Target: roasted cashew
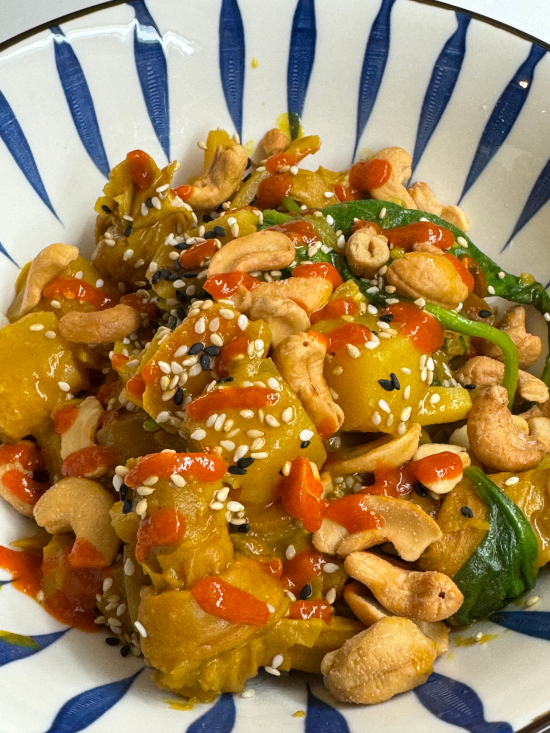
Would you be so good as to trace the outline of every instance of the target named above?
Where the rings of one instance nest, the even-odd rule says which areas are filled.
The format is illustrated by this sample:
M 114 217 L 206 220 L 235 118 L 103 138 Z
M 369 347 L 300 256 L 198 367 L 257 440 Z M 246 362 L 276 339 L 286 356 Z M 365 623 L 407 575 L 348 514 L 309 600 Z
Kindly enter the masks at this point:
M 333 475 L 342 475 L 354 473 L 373 473 L 375 469 L 381 466 L 396 468 L 411 460 L 417 450 L 422 428 L 414 422 L 402 436 L 394 437 L 388 435 L 369 443 L 341 449 L 337 452 L 329 453 L 325 466 Z
M 508 406 L 508 394 L 506 388 L 499 386 L 493 386 L 480 390 L 474 399 L 468 417 L 468 436 L 472 452 L 484 465 L 499 471 L 517 471 L 526 470 L 538 466 L 545 453 L 545 445 L 534 437 L 519 433 L 513 422 Z
M 99 483 L 83 478 L 65 478 L 56 483 L 40 498 L 34 508 L 34 518 L 38 525 L 45 528 L 51 535 L 72 530 L 76 536 L 76 541 L 69 559 L 72 565 L 86 567 L 105 567 L 111 565 L 118 551 L 119 540 L 111 524 L 109 511 L 113 503 L 113 498 Z
M 290 141 L 285 133 L 278 128 L 273 128 L 267 131 L 260 142 L 260 146 L 265 152 L 269 156 L 279 153 L 284 152 L 288 146 Z
M 387 182 L 381 186 L 370 190 L 369 192 L 374 199 L 380 200 L 391 201 L 401 204 L 410 209 L 416 209 L 415 202 L 408 192 L 404 185 L 410 178 L 412 174 L 411 163 L 412 165 L 412 158 L 405 150 L 399 147 L 391 147 L 382 149 L 368 160 L 380 159 L 388 161 L 391 166 L 391 175 Z
M 105 411 L 96 397 L 90 396 L 85 399 L 78 407 L 78 415 L 72 424 L 61 436 L 61 445 L 60 454 L 63 461 L 72 453 L 79 450 L 90 447 L 96 444 L 95 437 L 101 419 Z M 90 476 L 92 479 L 98 476 Z
M 308 278 L 300 277 L 293 277 L 268 283 L 262 283 L 251 291 L 252 304 L 257 300 L 263 297 L 276 298 L 288 298 L 295 301 L 299 305 L 309 314 L 321 308 L 328 302 L 333 290 L 332 284 L 327 280 L 321 277 Z
M 323 439 L 333 434 L 342 426 L 344 419 L 344 412 L 334 401 L 323 375 L 323 371 L 326 352 L 325 346 L 312 336 L 306 334 L 290 335 L 277 346 L 273 354 L 273 359 L 283 378 L 295 393 Z
M 525 308 L 521 306 L 514 306 L 505 314 L 498 325 L 498 329 L 508 334 L 516 346 L 519 358 L 519 365 L 521 369 L 527 369 L 535 363 L 541 354 L 542 348 L 542 344 L 540 338 L 527 332 L 525 326 Z M 502 360 L 502 353 L 499 347 L 487 341 L 483 345 L 483 352 L 485 355 L 498 360 Z
M 410 252 L 395 260 L 389 267 L 387 273 L 388 282 L 396 288 L 398 293 L 409 296 L 416 299 L 421 297 L 428 301 L 448 310 L 454 309 L 468 297 L 469 291 L 458 272 L 449 259 L 431 252 Z
M 16 459 L 15 461 L 0 465 L 0 496 L 12 506 L 16 511 L 24 516 L 31 518 L 33 517 L 33 504 L 25 502 L 10 490 L 2 481 L 3 476 L 10 471 L 17 471 L 32 479 L 33 474 L 22 465 L 20 461 Z M 34 446 L 30 441 L 20 440 L 16 445 L 25 445 Z
M 408 191 L 415 203 L 417 208 L 422 211 L 433 214 L 461 229 L 465 232 L 469 230 L 469 223 L 467 218 L 461 208 L 453 205 L 445 206 L 439 202 L 427 184 L 422 182 L 416 182 Z
M 249 272 L 281 269 L 291 264 L 295 258 L 295 248 L 290 238 L 281 232 L 266 229 L 233 240 L 225 245 L 213 255 L 208 268 L 208 277 L 234 271 Z
M 550 419 L 545 417 L 534 417 L 527 420 L 530 435 L 538 440 L 545 445 L 547 453 L 550 449 Z
M 41 299 L 44 288 L 55 278 L 72 262 L 78 258 L 79 250 L 75 246 L 57 243 L 48 246 L 39 252 L 31 263 L 20 308 L 20 316 L 24 315 L 37 306 Z
M 404 560 L 410 562 L 417 560 L 428 546 L 442 537 L 441 531 L 435 520 L 415 504 L 409 501 L 392 497 L 372 495 L 362 495 L 362 504 L 364 508 L 374 512 L 384 519 L 383 527 L 350 533 L 343 527 L 330 519 L 324 518 L 321 527 L 313 536 L 313 544 L 318 551 L 344 557 L 359 550 L 364 550 L 388 541 L 393 544 L 399 556 Z
M 480 388 L 501 384 L 504 376 L 504 363 L 486 356 L 478 356 L 470 359 L 455 373 L 454 377 L 460 384 L 474 384 Z M 517 392 L 523 399 L 540 403 L 544 403 L 550 397 L 548 388 L 544 382 L 525 371 L 519 370 Z
M 356 277 L 363 277 L 372 278 L 378 271 L 390 258 L 390 252 L 387 239 L 382 233 L 378 234 L 374 228 L 365 226 L 359 229 L 351 235 L 346 244 L 345 251 L 346 257 L 351 270 Z
M 138 311 L 125 304 L 119 304 L 112 308 L 101 311 L 79 312 L 74 311 L 66 314 L 59 320 L 59 331 L 62 338 L 71 343 L 80 343 L 95 344 L 110 343 L 122 339 L 138 329 L 142 322 L 142 317 Z
M 416 452 L 412 460 L 413 463 L 429 456 L 445 452 L 456 453 L 461 459 L 463 468 L 471 465 L 471 461 L 467 452 L 460 446 L 455 445 L 427 443 L 420 446 Z M 431 491 L 440 495 L 448 493 L 463 479 L 462 470 L 459 475 L 455 477 L 431 481 L 424 481 L 424 485 Z
M 368 629 L 346 640 L 340 649 L 327 653 L 320 664 L 326 687 L 338 701 L 365 704 L 376 704 L 389 699 L 395 695 L 412 689 L 426 681 L 437 656 L 435 644 L 425 636 L 413 622 L 404 618 L 390 617 L 381 619 Z
M 264 296 L 254 301 L 250 311 L 250 317 L 254 320 L 263 319 L 267 324 L 272 334 L 272 346 L 276 347 L 289 336 L 305 332 L 311 327 L 307 312 L 296 303 L 288 298 L 273 298 Z
M 244 148 L 237 143 L 230 146 L 218 145 L 204 174 L 192 184 L 193 191 L 187 202 L 194 210 L 215 210 L 232 195 L 242 181 L 242 178 L 248 162 L 248 156 Z
M 391 613 L 417 621 L 434 622 L 443 620 L 453 615 L 460 607 L 464 599 L 461 592 L 453 581 L 446 575 L 437 571 L 414 571 L 401 568 L 372 553 L 362 552 L 354 552 L 347 557 L 344 564 L 346 572 L 369 588 L 377 600 Z

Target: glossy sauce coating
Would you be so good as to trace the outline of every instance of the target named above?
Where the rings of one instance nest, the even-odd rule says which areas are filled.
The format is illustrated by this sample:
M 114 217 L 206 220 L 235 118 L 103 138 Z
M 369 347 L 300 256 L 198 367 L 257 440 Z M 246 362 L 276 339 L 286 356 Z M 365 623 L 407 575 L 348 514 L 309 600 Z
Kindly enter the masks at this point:
M 304 586 L 315 578 L 321 576 L 323 572 L 323 567 L 326 563 L 331 561 L 330 557 L 314 549 L 311 549 L 297 554 L 290 560 L 286 560 L 283 565 L 283 574 L 281 580 L 285 588 L 299 593 Z
M 411 341 L 422 354 L 435 353 L 444 344 L 444 328 L 440 322 L 430 314 L 411 303 L 398 303 L 391 306 L 383 311 L 392 315 L 395 323 L 401 325 L 400 334 Z
M 327 352 L 334 353 L 344 348 L 349 344 L 357 346 L 362 346 L 372 339 L 372 335 L 371 330 L 361 324 L 351 323 L 346 323 L 336 328 L 332 331 L 325 335 L 328 339 L 327 348 Z
M 329 602 L 318 600 L 300 600 L 292 603 L 288 617 L 291 619 L 304 620 L 315 618 L 322 619 L 326 624 L 330 624 L 332 619 L 331 608 Z
M 73 405 L 66 405 L 56 411 L 54 417 L 54 430 L 56 434 L 61 435 L 68 431 L 76 420 L 79 411 L 77 406 Z
M 406 251 L 411 251 L 414 244 L 419 243 L 427 243 L 438 247 L 444 250 L 448 249 L 454 245 L 454 236 L 450 231 L 444 228 L 430 222 L 424 222 L 418 221 L 402 227 L 397 227 L 384 230 L 383 233 L 388 240 L 389 244 Z
M 361 489 L 357 494 L 363 494 L 385 496 L 396 498 L 403 498 L 407 496 L 412 492 L 415 479 L 410 470 L 410 464 L 406 464 L 398 468 L 394 468 L 387 466 L 382 466 L 376 469 L 374 473 L 375 480 L 373 485 Z
M 331 520 L 344 527 L 351 533 L 359 532 L 379 528 L 384 526 L 385 522 L 383 517 L 369 509 L 364 501 L 364 497 L 359 494 L 355 494 L 325 503 L 324 510 L 324 517 Z
M 204 284 L 203 289 L 216 299 L 227 298 L 232 296 L 238 289 L 241 284 L 248 290 L 252 290 L 259 285 L 260 281 L 256 278 L 251 276 L 246 273 L 238 271 L 225 273 L 209 277 Z
M 222 377 L 228 376 L 229 372 L 229 366 L 237 357 L 241 357 L 241 355 L 246 355 L 250 341 L 246 336 L 241 336 L 233 339 L 223 346 L 221 351 L 216 360 L 216 372 Z
M 138 149 L 128 153 L 126 157 L 130 176 L 132 182 L 139 190 L 145 190 L 151 186 L 155 179 L 155 169 L 156 167 L 152 158 L 142 150 Z
M 136 460 L 136 464 L 125 477 L 126 486 L 133 487 L 142 484 L 145 479 L 154 475 L 160 478 L 167 478 L 173 474 L 188 475 L 192 476 L 200 481 L 211 482 L 221 479 L 227 470 L 225 464 L 217 452 L 207 453 L 167 453 L 148 454 Z
M 149 550 L 154 547 L 170 545 L 179 541 L 184 535 L 186 528 L 186 524 L 184 516 L 179 512 L 172 508 L 160 508 L 153 515 L 141 520 L 138 530 L 137 537 L 137 542 L 135 552 L 136 559 L 140 562 L 145 561 Z
M 21 471 L 17 470 L 11 470 L 4 473 L 1 480 L 4 485 L 13 495 L 26 504 L 34 505 L 42 495 L 49 487 L 48 484 L 38 482 L 31 478 Z
M 269 611 L 266 604 L 247 592 L 237 588 L 218 577 L 210 576 L 202 579 L 193 585 L 191 592 L 196 602 L 205 612 L 223 619 L 231 623 L 258 626 L 265 625 L 269 620 Z
M 470 294 L 474 290 L 475 284 L 474 278 L 465 265 L 461 261 L 461 260 L 445 252 L 445 256 L 451 263 L 455 268 L 459 274 L 462 280 L 467 287 Z
M 454 479 L 459 477 L 463 471 L 463 464 L 461 459 L 457 454 L 450 451 L 444 451 L 412 462 L 409 467 L 417 480 L 424 484 L 428 484 L 447 479 Z
M 349 175 L 350 187 L 359 191 L 369 191 L 378 188 L 388 181 L 391 175 L 392 168 L 390 163 L 383 159 L 374 159 L 372 160 L 359 162 L 353 165 L 350 170 Z
M 197 244 L 182 252 L 180 256 L 180 264 L 184 269 L 189 270 L 197 267 L 201 265 L 205 259 L 210 258 L 218 251 L 217 241 L 214 239 L 209 239 L 201 243 Z
M 329 281 L 335 289 L 344 282 L 337 269 L 332 265 L 328 263 L 319 262 L 315 263 L 298 265 L 292 272 L 292 277 L 300 277 L 304 278 L 319 277 L 323 278 Z
M 323 320 L 334 320 L 338 319 L 343 315 L 354 315 L 359 311 L 359 306 L 353 298 L 349 297 L 345 297 L 343 298 L 339 298 L 327 304 L 319 310 L 312 313 L 310 317 L 310 321 L 312 325 Z
M 258 188 L 255 200 L 256 205 L 261 209 L 268 209 L 277 207 L 281 202 L 283 198 L 291 195 L 293 183 L 289 176 L 280 174 L 276 174 L 266 179 L 262 180 Z
M 98 310 L 101 310 L 115 306 L 117 301 L 93 286 L 79 279 L 58 279 L 51 282 L 44 288 L 43 295 L 48 301 L 64 299 L 75 300 L 81 303 L 88 303 Z
M 79 450 L 72 453 L 63 461 L 61 469 L 63 476 L 81 477 L 92 474 L 97 468 L 105 468 L 116 464 L 118 456 L 118 449 L 111 447 L 94 445 Z
M 145 391 L 146 387 L 145 381 L 140 373 L 130 378 L 126 384 L 126 391 L 133 395 L 137 397 L 141 397 Z
M 320 528 L 322 521 L 322 513 L 319 500 L 323 492 L 323 487 L 321 481 L 315 477 L 309 460 L 299 457 L 292 461 L 289 475 L 283 478 L 280 485 L 280 495 L 284 509 L 292 516 L 302 521 L 305 529 L 310 532 L 315 532 Z
M 270 227 L 270 230 L 281 232 L 287 236 L 293 243 L 296 247 L 305 246 L 309 246 L 314 243 L 319 241 L 319 235 L 311 224 L 305 220 L 302 219 L 289 221 Z
M 181 199 L 185 201 L 191 197 L 195 188 L 191 185 L 183 185 L 173 189 L 173 190 L 176 195 Z
M 229 409 L 256 409 L 276 405 L 280 398 L 278 393 L 267 388 L 253 386 L 255 387 L 229 387 L 214 390 L 195 399 L 187 405 L 187 413 L 192 420 L 203 420 L 213 413 Z

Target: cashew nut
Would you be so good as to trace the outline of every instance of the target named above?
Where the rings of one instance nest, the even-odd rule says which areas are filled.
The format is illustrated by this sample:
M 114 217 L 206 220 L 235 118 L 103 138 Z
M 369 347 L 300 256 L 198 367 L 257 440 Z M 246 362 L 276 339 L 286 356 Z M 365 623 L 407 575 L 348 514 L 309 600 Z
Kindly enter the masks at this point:
M 538 440 L 545 445 L 547 453 L 550 449 L 550 419 L 545 417 L 534 417 L 527 420 L 529 428 L 530 435 Z
M 41 299 L 44 288 L 54 279 L 72 262 L 78 258 L 80 252 L 76 246 L 57 243 L 48 246 L 39 252 L 32 262 L 30 267 L 20 308 L 20 316 L 24 315 L 37 306 Z
M 25 468 L 17 458 L 12 462 L 0 465 L 0 496 L 10 504 L 16 511 L 24 516 L 31 518 L 33 517 L 33 504 L 25 502 L 10 490 L 2 481 L 3 476 L 10 471 L 18 471 L 32 479 L 33 473 Z M 28 445 L 32 446 L 34 444 L 23 440 L 18 442 L 18 445 Z
M 321 437 L 325 438 L 333 434 L 342 426 L 344 419 L 344 412 L 334 401 L 323 375 L 323 371 L 326 349 L 324 345 L 310 335 L 302 334 L 289 336 L 277 346 L 272 357 L 283 378 L 301 401 L 307 414 L 315 425 Z
M 471 358 L 454 375 L 456 380 L 462 384 L 474 384 L 480 388 L 501 384 L 504 376 L 504 364 L 486 356 L 479 356 Z M 543 403 L 550 398 L 548 388 L 543 381 L 520 369 L 517 390 L 520 396 L 526 400 Z
M 267 131 L 260 142 L 260 146 L 265 152 L 269 156 L 285 151 L 289 144 L 289 140 L 286 134 L 278 128 L 273 128 Z
M 391 497 L 365 494 L 361 496 L 363 508 L 376 513 L 384 519 L 383 527 L 350 533 L 343 527 L 330 519 L 324 518 L 321 527 L 313 536 L 313 544 L 318 551 L 330 554 L 337 554 L 344 557 L 359 550 L 364 550 L 387 541 L 392 543 L 400 557 L 407 562 L 416 561 L 428 546 L 442 537 L 441 531 L 435 520 L 415 504 L 409 501 Z
M 34 518 L 38 525 L 45 528 L 51 535 L 72 530 L 77 538 L 70 557 L 71 565 L 87 567 L 105 567 L 111 565 L 118 551 L 119 541 L 111 524 L 109 511 L 113 503 L 113 498 L 99 483 L 83 478 L 70 478 L 61 479 L 41 497 L 34 508 Z
M 376 704 L 389 699 L 399 693 L 410 690 L 426 681 L 437 656 L 435 644 L 426 637 L 413 622 L 403 618 L 389 618 L 381 619 L 369 628 L 345 641 L 340 649 L 327 653 L 320 664 L 326 687 L 339 701 L 366 704 Z
M 376 555 L 365 552 L 354 552 L 347 557 L 344 564 L 346 572 L 369 588 L 377 600 L 391 613 L 417 621 L 434 622 L 443 620 L 453 615 L 460 607 L 464 599 L 461 592 L 453 581 L 446 575 L 437 571 L 413 571 L 396 566 Z
M 194 210 L 215 210 L 232 195 L 241 182 L 248 160 L 248 156 L 244 148 L 237 144 L 233 144 L 228 147 L 223 145 L 218 145 L 207 169 L 203 175 L 193 183 L 193 191 L 187 202 Z
M 291 265 L 295 258 L 295 248 L 290 238 L 281 232 L 270 230 L 263 230 L 233 240 L 225 245 L 213 255 L 208 268 L 208 277 L 233 271 L 252 272 L 259 270 L 277 270 Z
M 271 282 L 263 282 L 251 291 L 252 304 L 261 297 L 280 298 L 288 298 L 294 301 L 299 305 L 309 314 L 321 308 L 328 302 L 333 290 L 332 284 L 327 280 L 321 277 L 308 278 L 300 277 L 292 277 L 287 279 Z
M 138 329 L 142 322 L 140 313 L 128 305 L 120 304 L 112 308 L 101 311 L 79 312 L 74 311 L 66 314 L 59 320 L 59 331 L 62 338 L 71 343 L 80 343 L 95 344 L 108 343 L 120 340 Z
M 466 216 L 460 207 L 451 205 L 445 206 L 439 202 L 427 184 L 422 182 L 416 182 L 408 191 L 419 210 L 433 214 L 461 229 L 465 232 L 469 230 L 469 223 Z
M 460 446 L 455 445 L 427 443 L 420 446 L 413 457 L 412 462 L 418 461 L 430 456 L 445 452 L 457 454 L 461 459 L 463 468 L 471 465 L 471 461 L 467 452 Z M 463 479 L 462 470 L 458 476 L 451 478 L 446 478 L 433 481 L 423 481 L 424 485 L 431 491 L 437 494 L 447 494 Z
M 415 298 L 422 298 L 443 308 L 450 310 L 455 308 L 468 297 L 469 292 L 459 273 L 448 258 L 429 252 L 411 252 L 398 259 L 394 260 L 388 269 L 387 274 L 388 283 L 396 287 L 398 293 Z
M 412 209 L 416 209 L 415 201 L 407 191 L 404 185 L 410 178 L 412 174 L 412 158 L 405 150 L 399 147 L 389 147 L 381 150 L 370 159 L 381 159 L 389 162 L 391 166 L 391 175 L 387 182 L 381 186 L 368 191 L 373 198 L 379 200 L 392 201 L 401 204 L 407 208 Z
M 337 453 L 330 453 L 325 464 L 325 469 L 330 471 L 334 475 L 344 475 L 354 473 L 373 473 L 375 469 L 381 466 L 396 468 L 411 460 L 417 450 L 422 428 L 414 422 L 403 435 L 394 438 L 388 435 L 369 443 L 340 449 Z
M 272 346 L 275 347 L 289 336 L 307 331 L 311 327 L 307 312 L 296 303 L 288 298 L 272 298 L 264 296 L 256 300 L 250 310 L 250 317 L 255 320 L 262 319 L 267 323 L 272 335 Z
M 378 271 L 390 258 L 390 252 L 387 238 L 382 234 L 378 234 L 374 228 L 365 226 L 359 229 L 351 235 L 346 244 L 345 253 L 351 270 L 356 277 L 363 277 L 372 278 Z
M 468 436 L 471 448 L 475 455 L 483 464 L 499 471 L 517 471 L 526 470 L 538 466 L 545 453 L 545 445 L 534 437 L 521 434 L 514 425 L 508 406 L 508 394 L 506 388 L 499 386 L 493 386 L 479 391 L 474 399 L 468 417 Z
M 542 348 L 541 339 L 537 336 L 529 334 L 526 330 L 525 325 L 525 309 L 521 306 L 513 306 L 503 317 L 498 326 L 498 329 L 508 334 L 516 346 L 519 358 L 519 365 L 521 369 L 527 369 L 535 363 L 541 354 Z M 490 342 L 484 342 L 483 347 L 484 354 L 495 359 L 502 360 L 502 353 L 500 348 Z
M 78 415 L 72 424 L 61 436 L 61 445 L 60 454 L 63 461 L 73 452 L 95 445 L 95 436 L 101 419 L 105 411 L 100 403 L 95 397 L 91 396 L 85 399 L 78 407 Z

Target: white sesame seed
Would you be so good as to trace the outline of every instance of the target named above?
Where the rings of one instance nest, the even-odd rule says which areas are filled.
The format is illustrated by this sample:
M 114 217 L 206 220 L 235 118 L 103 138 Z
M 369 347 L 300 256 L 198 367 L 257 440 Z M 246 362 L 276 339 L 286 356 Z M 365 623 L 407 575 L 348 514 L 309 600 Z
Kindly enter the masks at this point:
M 461 247 L 466 248 L 468 247 L 468 243 L 466 239 L 464 237 L 460 236 L 458 236 L 456 241 Z
M 384 207 L 380 210 L 379 214 L 379 218 L 381 219 L 384 219 L 387 213 L 387 209 Z
M 134 628 L 137 630 L 141 637 L 146 638 L 147 638 L 147 632 L 143 625 L 138 621 L 134 621 Z
M 240 330 L 244 331 L 247 327 L 249 322 L 247 316 L 243 314 L 240 314 L 237 320 L 237 323 Z
M 148 496 L 154 493 L 155 489 L 150 487 L 142 486 L 141 486 L 136 489 L 137 494 L 141 496 Z
M 275 428 L 280 427 L 280 423 L 278 421 L 273 415 L 269 414 L 265 416 L 265 421 L 268 426 Z
M 291 463 L 290 461 L 286 461 L 282 469 L 282 473 L 284 476 L 288 476 L 290 472 L 291 468 Z
M 184 477 L 179 475 L 180 474 L 171 474 L 170 476 L 170 480 L 171 480 L 173 484 L 179 488 L 183 488 L 186 484 Z
M 530 607 L 534 605 L 540 601 L 540 597 L 538 596 L 531 596 L 525 603 L 525 607 Z
M 391 328 L 389 324 L 383 321 L 380 321 L 376 323 L 378 328 L 383 330 L 387 330 Z
M 168 421 L 169 420 L 171 416 L 169 412 L 165 411 L 162 411 L 156 416 L 155 421 L 159 424 L 161 424 Z
M 221 413 L 216 419 L 214 423 L 214 430 L 219 433 L 222 429 L 224 425 L 226 417 L 226 413 Z
M 426 367 L 424 367 L 421 372 L 421 381 L 426 381 L 428 376 L 428 371 Z
M 228 502 L 227 507 L 228 510 L 232 512 L 237 512 L 244 511 L 244 507 L 240 502 L 231 500 L 233 501 Z
M 174 358 L 177 358 L 186 354 L 188 350 L 188 346 L 186 345 L 182 345 L 184 346 L 181 346 L 176 350 L 174 354 Z
M 357 358 L 359 357 L 361 352 L 360 351 L 355 345 L 347 343 L 346 346 L 349 355 L 353 358 Z
M 381 422 L 381 418 L 380 414 L 376 411 L 375 411 L 372 418 L 372 423 L 375 425 L 379 425 Z
M 142 498 L 137 504 L 135 508 L 135 511 L 138 516 L 142 517 L 146 514 L 148 506 L 148 503 L 146 498 Z
M 426 304 L 426 302 L 424 298 L 418 298 L 418 299 L 414 301 L 414 304 L 421 308 L 423 308 Z
M 204 317 L 202 317 L 198 319 L 198 320 L 195 324 L 194 328 L 194 332 L 200 335 L 201 334 L 205 333 L 206 327 L 206 321 Z
M 406 422 L 410 419 L 412 409 L 410 406 L 403 409 L 400 416 L 401 421 Z
M 255 689 L 251 688 L 248 688 L 241 693 L 240 697 L 243 699 L 248 699 L 254 697 L 256 693 Z
M 35 332 L 41 331 L 44 329 L 44 325 L 39 323 L 38 323 L 31 325 L 29 328 L 30 331 L 37 331 Z
M 235 316 L 235 312 L 231 310 L 225 308 L 221 308 L 219 312 L 219 313 L 222 317 L 223 318 L 227 320 L 232 320 Z
M 233 451 L 235 448 L 235 443 L 229 440 L 222 440 L 224 441 L 220 441 L 220 445 L 226 450 L 229 451 Z
M 224 342 L 222 337 L 218 334 L 213 333 L 215 334 L 211 334 L 210 338 L 210 342 L 214 345 L 221 347 L 221 345 L 222 347 Z
M 435 405 L 440 402 L 441 398 L 439 394 L 435 393 L 433 394 L 432 394 L 429 401 L 430 401 L 430 404 Z
M 114 627 L 117 628 L 122 626 L 122 622 L 117 618 L 113 617 L 107 619 L 107 623 L 108 623 L 110 627 Z
M 293 418 L 294 414 L 293 409 L 292 407 L 287 407 L 283 412 L 281 416 L 281 418 L 284 423 L 289 423 Z
M 246 455 L 249 449 L 249 445 L 243 444 L 237 447 L 234 454 L 233 459 L 235 463 Z
M 288 560 L 289 560 L 293 559 L 296 554 L 296 550 L 294 546 L 292 545 L 288 545 L 285 551 L 285 555 Z
M 495 290 L 493 286 L 489 285 L 487 288 L 487 292 L 491 295 L 495 295 Z
M 387 413 L 391 413 L 391 410 L 388 404 L 384 399 L 380 399 L 377 405 L 381 408 L 380 409 Z
M 283 655 L 279 654 L 275 655 L 270 666 L 274 669 L 276 669 L 283 663 L 284 659 Z
M 116 610 L 116 616 L 119 617 L 123 615 L 127 608 L 126 604 L 122 603 L 120 604 L 119 604 Z
M 272 389 L 276 391 L 281 391 L 282 387 L 280 383 L 276 378 L 272 377 L 269 377 L 267 381 L 267 385 Z M 263 340 L 262 342 L 262 349 L 263 347 Z
M 103 592 L 104 593 L 105 593 L 112 587 L 113 583 L 113 577 L 109 577 L 104 579 L 102 588 Z
M 377 315 L 378 313 L 378 309 L 373 305 L 372 304 L 368 304 L 367 307 L 367 311 L 372 315 Z
M 205 142 L 201 140 L 200 139 L 197 143 L 197 145 L 200 149 L 205 150 L 207 149 L 207 146 Z
M 99 625 L 100 624 L 104 624 L 105 622 L 105 618 L 103 615 L 99 615 L 101 616 L 97 616 L 94 620 L 94 623 Z
M 246 409 L 239 412 L 240 416 L 246 419 L 250 419 L 254 417 L 254 413 L 252 410 Z
M 265 666 L 264 668 L 266 672 L 270 674 L 275 676 L 279 676 L 281 675 L 280 671 L 270 666 Z
M 336 590 L 333 586 L 326 594 L 325 599 L 330 605 L 334 604 L 334 603 L 336 599 Z
M 63 381 L 59 381 L 58 384 L 59 388 L 64 392 L 70 392 L 70 386 L 67 382 Z
M 396 292 L 396 287 L 392 285 L 388 285 L 384 287 L 385 292 L 392 294 Z
M 301 441 L 308 441 L 312 439 L 314 435 L 314 432 L 310 429 L 304 429 L 299 433 L 299 437 Z
M 390 305 L 399 303 L 399 299 L 393 298 L 387 298 L 386 300 L 386 304 Z
M 503 279 L 505 278 L 506 273 L 504 271 L 500 271 L 498 274 L 498 278 L 502 280 Z
M 56 300 L 49 301 L 51 306 L 57 309 L 60 309 L 61 307 L 61 306 L 60 302 Z
M 483 638 L 483 634 L 480 630 L 475 636 L 475 640 L 479 642 Z
M 161 202 L 159 198 L 155 196 L 151 198 L 151 202 L 156 209 L 159 210 L 161 209 Z
M 325 563 L 323 566 L 323 571 L 326 573 L 332 573 L 336 572 L 339 568 L 338 564 L 328 562 L 330 563 Z
M 260 460 L 268 458 L 268 453 L 266 452 L 255 452 L 250 454 L 250 457 L 256 460 Z
M 192 433 L 190 437 L 195 440 L 199 441 L 204 439 L 206 435 L 206 433 L 203 429 L 199 428 Z
M 544 313 L 543 316 L 543 317 L 548 323 L 550 320 L 550 313 Z
M 215 494 L 218 501 L 225 502 L 229 494 L 229 487 L 225 487 L 222 489 L 218 490 Z
M 210 321 L 208 326 L 210 331 L 213 332 L 219 331 L 218 330 L 220 326 L 220 319 L 216 317 L 217 318 L 214 318 Z
M 224 505 L 222 502 L 218 501 L 214 501 L 210 504 L 210 508 L 215 511 L 218 511 L 224 509 Z
M 271 613 L 275 613 L 275 608 L 270 604 L 268 603 L 266 604 L 269 612 Z
M 334 195 L 335 194 L 331 191 L 325 191 L 324 193 L 324 197 L 328 199 L 332 198 Z
M 119 476 L 125 476 L 129 473 L 129 469 L 127 467 L 122 465 L 118 465 L 115 469 L 115 473 Z
M 411 375 L 411 369 L 406 367 L 402 367 L 401 370 L 401 372 L 407 375 Z
M 135 566 L 131 558 L 127 558 L 127 559 L 124 564 L 124 571 L 125 575 L 130 576 L 134 574 L 135 570 Z
M 385 423 L 387 427 L 389 427 L 393 424 L 394 420 L 394 418 L 393 414 L 390 413 Z
M 513 476 L 509 478 L 504 482 L 506 486 L 511 486 L 516 485 L 519 481 L 520 480 L 519 477 L 515 476 Z
M 53 339 L 56 338 L 56 334 L 57 335 L 55 331 L 46 331 L 44 335 L 45 335 L 45 337 L 49 339 Z
M 403 435 L 406 431 L 407 428 L 406 423 L 402 422 L 400 422 L 398 426 L 397 431 L 399 435 Z

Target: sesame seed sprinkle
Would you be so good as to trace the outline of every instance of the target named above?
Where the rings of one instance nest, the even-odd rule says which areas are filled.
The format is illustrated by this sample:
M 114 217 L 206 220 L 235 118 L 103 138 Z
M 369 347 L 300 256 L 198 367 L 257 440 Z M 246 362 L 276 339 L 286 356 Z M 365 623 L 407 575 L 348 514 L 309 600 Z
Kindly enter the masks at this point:
M 139 621 L 135 621 L 134 624 L 135 629 L 136 629 L 142 638 L 147 638 L 147 632 L 145 628 Z
M 391 410 L 388 404 L 384 399 L 380 399 L 377 405 L 381 408 L 380 409 L 387 413 L 391 413 Z
M 538 596 L 531 596 L 525 603 L 525 607 L 530 607 L 534 605 L 540 601 L 540 597 Z
M 513 476 L 509 478 L 504 482 L 506 486 L 511 486 L 516 485 L 519 481 L 520 480 L 519 477 L 515 476 Z
M 70 392 L 70 386 L 67 382 L 63 381 L 59 381 L 58 384 L 59 387 L 62 391 L 67 393 Z

